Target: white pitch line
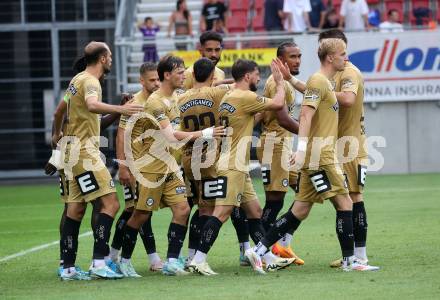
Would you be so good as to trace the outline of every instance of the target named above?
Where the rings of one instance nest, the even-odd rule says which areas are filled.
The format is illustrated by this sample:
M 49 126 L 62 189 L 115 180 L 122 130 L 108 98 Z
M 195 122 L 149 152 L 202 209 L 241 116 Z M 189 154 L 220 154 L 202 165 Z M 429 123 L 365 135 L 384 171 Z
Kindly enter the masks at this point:
M 0 259 L 0 263 L 3 262 L 11 260 L 18 257 L 26 255 L 30 253 L 34 252 L 59 244 L 59 240 L 58 240 L 56 241 L 55 241 L 27 249 L 8 256 L 4 257 Z M 88 231 L 88 232 L 83 233 L 78 236 L 79 238 L 92 235 L 93 233 L 92 231 Z

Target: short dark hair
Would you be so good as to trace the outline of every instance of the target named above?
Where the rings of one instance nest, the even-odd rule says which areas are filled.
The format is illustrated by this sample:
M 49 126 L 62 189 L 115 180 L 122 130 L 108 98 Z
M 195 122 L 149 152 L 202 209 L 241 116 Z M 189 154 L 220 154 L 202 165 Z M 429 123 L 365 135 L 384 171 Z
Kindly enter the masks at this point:
M 164 73 L 167 72 L 171 72 L 175 69 L 179 67 L 184 67 L 184 61 L 179 57 L 171 55 L 167 55 L 163 57 L 162 57 L 159 62 L 157 68 L 159 79 L 162 82 L 164 79 Z
M 393 15 L 391 14 L 395 12 L 398 13 L 398 10 L 396 9 L 391 9 L 389 10 L 387 15 L 389 16 Z
M 212 40 L 217 41 L 220 43 L 224 42 L 222 37 L 219 33 L 212 31 L 207 31 L 203 33 L 202 33 L 199 39 L 200 43 L 201 47 L 202 46 L 208 41 Z
M 153 20 L 152 17 L 145 17 L 144 22 L 145 22 L 152 20 L 151 21 Z
M 298 47 L 298 45 L 294 42 L 284 42 L 280 44 L 277 49 L 277 54 L 276 52 L 277 57 L 279 57 L 283 56 L 286 50 L 286 48 L 291 47 Z
M 233 78 L 236 82 L 242 80 L 247 73 L 250 73 L 254 71 L 258 66 L 256 62 L 251 60 L 243 59 L 237 59 L 239 60 L 235 61 L 232 67 L 231 73 Z
M 141 76 L 145 75 L 146 72 L 153 71 L 157 71 L 157 65 L 155 63 L 151 62 L 146 62 L 142 64 L 139 71 Z
M 330 29 L 328 30 L 323 31 L 319 34 L 318 41 L 322 41 L 323 39 L 334 38 L 340 39 L 344 41 L 346 45 L 348 43 L 347 38 L 343 32 L 341 30 L 337 29 Z
M 200 59 L 196 61 L 193 67 L 194 75 L 196 81 L 199 82 L 205 82 L 213 72 L 215 68 L 215 65 L 210 59 L 206 58 L 200 58 Z

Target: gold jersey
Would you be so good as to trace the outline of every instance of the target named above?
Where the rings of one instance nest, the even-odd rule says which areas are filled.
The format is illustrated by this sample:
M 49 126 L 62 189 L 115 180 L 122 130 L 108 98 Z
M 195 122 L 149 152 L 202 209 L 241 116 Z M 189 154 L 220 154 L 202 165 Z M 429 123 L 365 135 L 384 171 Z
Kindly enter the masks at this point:
M 211 87 L 193 88 L 180 95 L 178 102 L 178 106 L 180 114 L 181 128 L 182 131 L 190 132 L 202 130 L 219 124 L 219 114 L 218 110 L 223 97 L 230 88 L 230 85 L 221 85 L 216 87 Z M 193 143 L 189 142 L 184 147 L 184 151 L 187 155 L 191 155 L 192 151 Z
M 310 77 L 307 82 L 302 107 L 307 106 L 313 107 L 316 111 L 312 119 L 310 131 L 308 138 L 307 148 L 305 160 L 303 168 L 306 169 L 337 163 L 335 160 L 335 148 L 338 132 L 338 111 L 339 107 L 334 90 L 333 86 L 326 76 L 319 72 L 317 72 Z M 332 138 L 331 143 L 324 143 L 325 138 Z M 320 151 L 318 146 L 320 139 L 323 146 Z M 312 154 L 312 148 L 314 149 Z
M 259 112 L 266 110 L 273 100 L 259 95 L 251 91 L 247 90 L 234 89 L 226 93 L 220 105 L 219 109 L 220 125 L 227 127 L 227 136 L 222 139 L 220 156 L 218 164 L 218 170 L 234 170 L 246 173 L 249 171 L 250 148 L 252 139 L 252 135 L 254 124 L 254 115 Z
M 191 66 L 185 70 L 185 74 L 184 89 L 187 90 L 191 89 L 194 85 L 195 82 L 194 75 L 193 67 Z M 221 81 L 225 79 L 225 75 L 224 71 L 223 71 L 217 67 L 215 67 L 214 74 L 214 78 L 213 82 Z
M 133 95 L 133 98 L 131 103 L 136 104 L 143 105 L 145 106 L 147 102 L 147 100 L 151 94 L 143 89 Z M 127 122 L 130 117 L 131 116 L 125 115 L 121 115 L 119 123 L 119 127 L 123 129 L 127 128 L 126 127 Z
M 364 117 L 364 109 L 363 105 L 364 97 L 364 81 L 361 73 L 358 68 L 351 63 L 347 62 L 343 71 L 337 73 L 334 78 L 336 84 L 335 89 L 336 92 L 353 92 L 356 96 L 355 103 L 350 107 L 340 107 L 339 114 L 338 137 L 349 136 L 353 137 L 359 141 L 359 151 L 357 157 L 363 157 L 367 156 L 367 149 L 364 148 L 366 138 L 365 134 Z M 349 148 L 347 146 L 344 151 L 344 155 L 348 155 Z
M 67 115 L 67 123 L 65 135 L 70 136 L 74 136 L 79 139 L 82 149 L 91 147 L 95 149 L 99 149 L 99 138 L 95 138 L 92 143 L 91 137 L 100 137 L 100 115 L 90 112 L 87 107 L 86 98 L 93 96 L 97 97 L 98 101 L 102 101 L 102 92 L 100 83 L 98 79 L 86 71 L 77 74 L 71 81 L 65 95 L 68 104 Z
M 159 90 L 150 95 L 145 105 L 144 112 L 147 115 L 135 121 L 133 126 L 131 135 L 132 145 L 133 159 L 138 161 L 136 164 L 136 168 L 145 173 L 167 174 L 174 170 L 170 170 L 172 160 L 168 142 L 160 132 L 160 127 L 159 122 L 166 120 L 172 121 L 175 116 L 175 112 L 174 103 L 177 103 L 176 93 L 169 97 L 166 96 Z M 149 135 L 139 141 L 135 141 L 148 130 Z M 143 159 L 139 161 L 140 157 Z
M 293 136 L 290 132 L 280 126 L 276 117 L 276 112 L 272 111 L 264 112 L 264 116 L 262 120 L 262 129 L 261 138 L 264 139 L 266 135 L 272 132 L 276 133 L 275 137 L 280 139 L 277 144 L 283 144 L 283 138 Z M 293 113 L 295 101 L 295 92 L 291 85 L 286 81 L 284 81 L 285 97 L 285 102 L 287 106 L 290 115 L 293 117 Z M 272 74 L 266 81 L 263 95 L 268 98 L 273 98 L 276 93 L 276 84 Z

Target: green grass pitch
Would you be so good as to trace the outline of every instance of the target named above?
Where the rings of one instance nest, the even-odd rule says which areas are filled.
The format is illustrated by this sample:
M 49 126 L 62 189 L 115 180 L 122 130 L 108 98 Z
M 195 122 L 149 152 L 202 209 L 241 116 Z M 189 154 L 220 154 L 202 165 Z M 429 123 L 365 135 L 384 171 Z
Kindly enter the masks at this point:
M 147 259 L 140 238 L 133 258 L 134 265 L 143 278 L 114 281 L 62 282 L 56 276 L 58 261 L 58 249 L 57 245 L 0 263 L 0 299 L 194 299 L 387 299 L 439 299 L 440 291 L 440 174 L 397 176 L 369 176 L 365 196 L 369 227 L 367 244 L 370 263 L 381 266 L 381 270 L 373 273 L 345 272 L 329 268 L 327 263 L 339 257 L 340 252 L 335 232 L 335 213 L 330 203 L 315 206 L 308 219 L 300 227 L 294 237 L 294 250 L 307 262 L 302 267 L 293 266 L 285 270 L 263 276 L 255 275 L 250 268 L 238 266 L 238 246 L 233 228 L 230 221 L 223 227 L 216 243 L 209 254 L 209 264 L 221 275 L 209 278 L 195 275 L 176 278 L 148 272 Z M 58 226 L 62 205 L 58 200 L 58 187 L 54 185 L 0 187 L 0 258 L 40 245 L 58 240 Z M 153 226 L 160 255 L 164 257 L 166 250 L 166 234 L 170 216 L 169 210 L 164 209 L 153 216 Z M 92 248 L 92 236 L 86 236 L 79 240 L 78 264 L 85 269 L 89 267 Z M 82 233 L 90 230 L 90 208 L 81 228 Z M 264 198 L 261 181 L 256 179 L 254 185 L 262 202 Z M 291 203 L 293 195 L 290 191 L 285 202 L 285 210 Z

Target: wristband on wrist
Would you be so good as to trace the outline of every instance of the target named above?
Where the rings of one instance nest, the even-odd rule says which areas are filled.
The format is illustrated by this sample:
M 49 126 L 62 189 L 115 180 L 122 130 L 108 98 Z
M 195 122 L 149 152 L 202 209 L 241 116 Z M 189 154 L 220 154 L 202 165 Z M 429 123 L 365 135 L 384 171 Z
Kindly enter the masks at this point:
M 212 138 L 213 136 L 214 128 L 212 127 L 208 128 L 207 128 L 201 131 L 203 139 L 204 138 Z
M 304 152 L 306 151 L 307 147 L 307 141 L 303 140 L 299 140 L 298 142 L 297 151 Z

